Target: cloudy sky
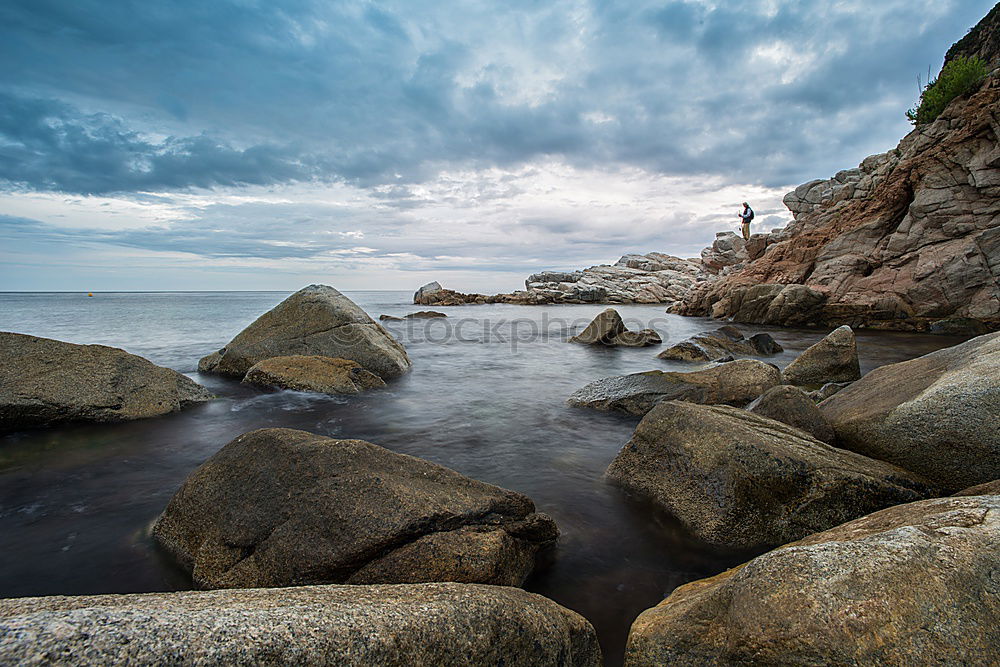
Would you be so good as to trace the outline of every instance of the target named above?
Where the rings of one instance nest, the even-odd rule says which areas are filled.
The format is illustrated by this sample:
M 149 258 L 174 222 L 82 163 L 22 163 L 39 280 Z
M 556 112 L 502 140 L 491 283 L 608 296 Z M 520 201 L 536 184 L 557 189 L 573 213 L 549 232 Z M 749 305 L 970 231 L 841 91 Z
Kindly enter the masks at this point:
M 677 0 L 612 2 L 565 0 L 343 2 L 325 0 L 4 0 L 0 9 L 0 290 L 293 289 L 318 281 L 346 289 L 412 289 L 434 278 L 455 289 L 496 292 L 518 288 L 529 272 L 614 262 L 623 253 L 657 251 L 693 256 L 721 230 L 735 229 L 739 201 L 754 203 L 762 229 L 781 226 L 789 219 L 779 200 L 792 186 L 825 177 L 894 146 L 910 128 L 903 114 L 917 96 L 917 77 L 939 69 L 945 50 L 991 9 L 993 0 Z

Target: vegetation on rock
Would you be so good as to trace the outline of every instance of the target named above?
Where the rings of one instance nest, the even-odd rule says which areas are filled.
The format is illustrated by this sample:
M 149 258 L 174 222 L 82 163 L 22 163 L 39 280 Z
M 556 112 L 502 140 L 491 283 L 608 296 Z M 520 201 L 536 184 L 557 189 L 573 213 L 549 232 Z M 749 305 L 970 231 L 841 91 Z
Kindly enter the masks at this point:
M 918 106 L 908 110 L 905 115 L 915 125 L 922 125 L 934 121 L 955 98 L 971 91 L 986 77 L 989 71 L 985 62 L 977 57 L 960 57 L 945 64 L 937 78 L 928 82 L 921 95 Z

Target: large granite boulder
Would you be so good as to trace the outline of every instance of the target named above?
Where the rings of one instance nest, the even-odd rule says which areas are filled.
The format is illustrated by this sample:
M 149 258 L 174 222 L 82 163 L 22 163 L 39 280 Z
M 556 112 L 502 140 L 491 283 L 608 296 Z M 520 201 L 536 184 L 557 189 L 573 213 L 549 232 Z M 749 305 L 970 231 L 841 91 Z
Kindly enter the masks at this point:
M 927 497 L 935 491 L 931 484 L 913 474 L 886 463 L 831 447 L 788 425 L 731 406 L 706 406 L 677 401 L 664 401 L 648 412 L 608 469 L 607 476 L 627 490 L 648 499 L 682 521 L 704 541 L 721 546 L 752 549 L 783 544 L 878 509 Z
M 212 399 L 212 394 L 185 376 L 120 349 L 98 345 L 81 345 L 16 333 L 0 332 L 0 430 L 53 425 L 66 422 L 117 422 L 164 415 Z
M 967 488 L 952 494 L 954 496 L 966 496 L 989 495 L 1000 495 L 1000 480 L 995 480 L 993 481 Z
M 403 583 L 442 580 L 519 586 L 535 565 L 536 553 L 554 543 L 558 532 L 551 518 L 535 513 L 532 501 L 523 495 L 471 479 L 436 464 L 387 450 L 361 440 L 336 440 L 292 429 L 261 429 L 237 437 L 190 475 L 153 527 L 153 536 L 202 588 L 269 587 L 324 583 Z
M 332 394 L 352 394 L 385 386 L 385 382 L 378 376 L 366 370 L 356 362 L 344 359 L 321 356 L 292 355 L 265 359 L 250 368 L 241 382 L 266 387 L 274 387 L 299 391 Z
M 735 266 L 747 261 L 748 255 L 744 239 L 733 231 L 716 232 L 716 237 L 712 245 L 701 252 L 701 261 L 706 270 L 713 274 L 717 274 L 729 267 Z
M 599 667 L 602 658 L 593 628 L 583 617 L 545 598 L 516 588 L 449 583 L 364 586 L 334 586 L 69 597 L 59 596 L 0 600 L 0 663 L 7 665 L 337 665 L 357 667 L 472 665 Z
M 830 444 L 835 440 L 835 433 L 832 426 L 811 397 L 800 388 L 788 385 L 779 385 L 770 389 L 752 402 L 747 408 L 751 412 L 801 429 L 817 440 Z
M 627 330 L 618 312 L 614 309 L 608 308 L 595 317 L 589 325 L 579 334 L 570 338 L 570 342 L 589 344 L 613 345 L 613 339 Z
M 840 445 L 866 455 L 885 460 L 923 475 L 952 491 L 1000 478 L 1000 332 L 975 338 L 962 344 L 904 362 L 882 366 L 821 403 L 820 407 L 835 429 Z
M 731 324 L 712 331 L 699 333 L 674 345 L 657 355 L 660 359 L 688 361 L 712 361 L 732 355 L 757 356 L 767 356 L 781 352 L 782 348 L 769 334 L 759 333 L 747 339 L 741 330 Z
M 661 344 L 662 340 L 659 334 L 655 330 L 647 328 L 636 331 L 625 331 L 620 333 L 611 339 L 611 345 L 625 347 L 647 347 Z
M 247 327 L 222 349 L 203 358 L 199 364 L 199 371 L 222 374 L 242 379 L 251 367 L 261 361 L 275 357 L 297 355 L 318 355 L 352 360 L 384 379 L 398 376 L 409 370 L 411 362 L 404 348 L 384 328 L 369 317 L 363 310 L 334 288 L 323 285 L 311 285 L 295 293 Z
M 860 366 L 855 336 L 851 328 L 845 325 L 838 328 L 816 343 L 808 348 L 783 370 L 782 377 L 784 383 L 803 386 L 819 386 L 833 382 L 850 382 L 861 378 Z
M 744 406 L 772 387 L 780 383 L 780 372 L 776 367 L 757 360 L 736 360 L 706 369 L 692 372 L 664 372 L 656 370 L 597 380 L 574 392 L 568 400 L 570 405 L 642 416 L 662 400 L 680 400 L 706 404 L 725 404 Z
M 997 554 L 1000 550 L 1000 495 L 933 499 L 892 507 L 789 544 L 718 575 L 681 586 L 657 606 L 642 613 L 631 627 L 625 663 L 627 667 L 731 665 L 995 665 L 1000 638 Z

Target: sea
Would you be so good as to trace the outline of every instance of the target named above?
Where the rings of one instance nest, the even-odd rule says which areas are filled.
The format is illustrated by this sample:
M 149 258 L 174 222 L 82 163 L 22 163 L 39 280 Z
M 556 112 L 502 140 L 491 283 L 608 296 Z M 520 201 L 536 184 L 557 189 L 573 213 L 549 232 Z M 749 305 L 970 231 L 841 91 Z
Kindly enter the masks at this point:
M 340 397 L 258 389 L 196 371 L 199 358 L 222 347 L 253 320 L 288 296 L 285 292 L 122 292 L 100 293 L 0 293 L 0 329 L 77 343 L 115 346 L 185 374 L 218 395 L 218 400 L 164 417 L 110 425 L 77 425 L 0 435 L 0 597 L 170 591 L 192 588 L 190 579 L 163 557 L 148 538 L 148 529 L 186 477 L 224 445 L 242 433 L 264 427 L 289 427 L 337 438 L 357 438 L 441 464 L 473 478 L 523 493 L 557 522 L 561 533 L 553 559 L 526 582 L 525 589 L 548 597 L 586 617 L 596 627 L 608 665 L 620 664 L 628 629 L 640 612 L 657 604 L 681 584 L 721 572 L 757 554 L 723 550 L 702 543 L 674 519 L 605 480 L 604 471 L 632 433 L 639 419 L 567 406 L 569 394 L 600 377 L 650 370 L 692 370 L 692 365 L 656 359 L 659 348 L 608 348 L 567 343 L 606 305 L 521 306 L 504 304 L 446 308 L 447 319 L 388 321 L 384 326 L 405 346 L 414 364 L 411 372 L 378 391 Z M 918 334 L 859 331 L 858 342 L 863 371 L 919 356 L 964 339 Z M 662 305 L 616 305 L 630 329 L 655 328 L 667 345 L 720 325 L 717 321 L 666 314 Z M 344 292 L 374 318 L 382 314 L 401 316 L 419 310 L 408 291 Z M 746 332 L 768 331 L 786 350 L 769 360 L 783 367 L 827 331 L 748 326 Z

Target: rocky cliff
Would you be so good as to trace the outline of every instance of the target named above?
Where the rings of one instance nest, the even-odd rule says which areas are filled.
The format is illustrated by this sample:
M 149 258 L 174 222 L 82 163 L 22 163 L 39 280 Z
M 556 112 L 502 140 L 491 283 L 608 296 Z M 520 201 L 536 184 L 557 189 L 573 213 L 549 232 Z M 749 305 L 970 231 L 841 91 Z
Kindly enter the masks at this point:
M 674 311 L 688 315 L 710 315 L 745 322 L 791 325 L 850 325 L 921 330 L 934 320 L 957 317 L 974 318 L 996 326 L 1000 323 L 1000 78 L 996 69 L 973 94 L 956 99 L 935 122 L 915 128 L 892 151 L 867 158 L 855 169 L 843 170 L 829 180 L 812 181 L 798 187 L 783 199 L 795 218 L 786 228 L 771 234 L 755 234 L 747 244 L 747 261 L 741 268 L 694 289 Z M 949 58 L 973 54 L 997 64 L 1000 14 L 997 8 L 949 52 Z

